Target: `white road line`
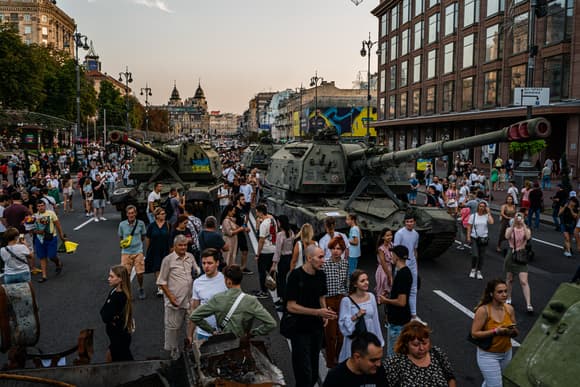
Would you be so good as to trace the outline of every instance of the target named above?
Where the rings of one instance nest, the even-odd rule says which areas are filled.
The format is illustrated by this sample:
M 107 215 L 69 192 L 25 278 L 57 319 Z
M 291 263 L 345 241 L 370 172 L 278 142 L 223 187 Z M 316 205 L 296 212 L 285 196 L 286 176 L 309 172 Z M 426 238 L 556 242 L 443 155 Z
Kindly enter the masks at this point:
M 541 240 L 536 238 L 532 238 L 532 240 L 543 244 L 563 250 L 563 246 L 549 242 Z
M 474 312 L 473 312 L 461 304 L 450 296 L 444 292 L 440 290 L 433 290 L 433 292 L 442 298 L 456 308 L 466 315 L 471 319 L 475 318 L 474 317 Z M 511 339 L 512 346 L 515 347 L 519 347 L 520 343 L 513 339 Z
M 82 228 L 91 222 L 95 221 L 94 220 L 94 218 L 92 217 L 86 221 L 73 229 L 74 230 L 76 231 Z

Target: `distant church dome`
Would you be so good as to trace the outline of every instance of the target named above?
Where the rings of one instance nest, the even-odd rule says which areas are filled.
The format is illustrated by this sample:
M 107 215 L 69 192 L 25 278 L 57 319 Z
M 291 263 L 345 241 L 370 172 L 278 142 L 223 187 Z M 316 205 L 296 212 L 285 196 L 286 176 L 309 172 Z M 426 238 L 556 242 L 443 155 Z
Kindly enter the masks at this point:
M 205 96 L 200 84 L 198 84 L 198 87 L 195 93 L 194 98 L 197 99 L 205 99 Z
M 173 101 L 179 101 L 181 99 L 178 91 L 176 87 L 176 84 L 174 84 L 174 87 L 171 94 L 170 100 Z

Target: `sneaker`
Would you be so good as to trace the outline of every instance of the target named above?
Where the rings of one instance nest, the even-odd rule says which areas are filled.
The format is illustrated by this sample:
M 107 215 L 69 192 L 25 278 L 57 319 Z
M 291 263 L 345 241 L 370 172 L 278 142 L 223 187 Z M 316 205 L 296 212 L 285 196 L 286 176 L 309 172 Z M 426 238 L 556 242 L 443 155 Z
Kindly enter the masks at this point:
M 98 218 L 94 218 L 94 222 L 99 222 L 99 219 Z
M 529 314 L 533 314 L 534 310 L 533 306 L 531 305 L 527 305 L 527 313 Z
M 460 245 L 456 246 L 456 249 L 459 250 L 464 250 L 465 248 L 462 244 L 458 244 Z
M 243 274 L 250 275 L 254 274 L 254 272 L 246 268 L 245 267 L 242 271 Z
M 479 280 L 483 280 L 483 276 L 481 272 L 482 271 L 478 271 L 477 270 L 476 277 Z
M 163 292 L 161 288 L 158 288 L 157 291 L 156 295 L 157 297 L 161 297 L 163 296 Z
M 511 297 L 510 299 L 509 297 L 506 301 L 506 304 L 510 304 L 511 306 L 512 302 Z
M 34 268 L 31 270 L 31 274 L 34 275 L 36 275 L 42 273 L 42 270 L 39 268 Z
M 571 252 L 567 251 L 564 251 L 564 256 L 569 257 L 573 256 L 572 255 Z
M 427 326 L 428 324 L 424 321 L 419 318 L 419 316 L 415 316 L 413 317 L 412 317 L 411 321 L 416 321 L 422 324 L 423 325 Z
M 85 217 L 91 217 L 91 214 L 89 213 L 85 213 Z
M 106 221 L 107 219 L 104 217 L 100 217 L 101 222 L 102 221 Z
M 146 297 L 146 296 L 145 292 L 143 288 L 140 288 L 138 292 L 138 297 L 140 300 L 144 300 Z
M 470 278 L 474 279 L 476 275 L 476 271 L 477 270 L 473 269 L 470 271 L 469 278 Z

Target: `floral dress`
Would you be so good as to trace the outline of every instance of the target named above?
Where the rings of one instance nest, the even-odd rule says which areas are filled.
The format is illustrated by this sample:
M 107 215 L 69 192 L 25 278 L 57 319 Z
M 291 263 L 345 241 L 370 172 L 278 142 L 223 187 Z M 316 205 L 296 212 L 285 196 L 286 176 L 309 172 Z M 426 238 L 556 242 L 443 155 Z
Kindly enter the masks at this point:
M 384 295 L 390 291 L 391 287 L 388 283 L 388 277 L 383 268 L 381 264 L 380 257 L 377 253 L 377 269 L 375 274 L 376 284 L 375 292 L 378 298 L 380 295 Z M 388 247 L 383 244 L 377 249 L 383 252 L 388 268 L 391 268 L 391 274 L 392 272 L 392 266 L 393 262 L 391 252 L 389 249 L 391 246 Z
M 448 381 L 455 378 L 453 369 L 446 355 L 437 347 L 432 347 L 429 352 L 431 359 L 429 366 L 425 367 L 420 367 L 416 365 L 410 360 L 406 354 L 396 354 L 383 362 L 387 375 L 387 385 L 392 386 L 419 387 L 448 387 Z

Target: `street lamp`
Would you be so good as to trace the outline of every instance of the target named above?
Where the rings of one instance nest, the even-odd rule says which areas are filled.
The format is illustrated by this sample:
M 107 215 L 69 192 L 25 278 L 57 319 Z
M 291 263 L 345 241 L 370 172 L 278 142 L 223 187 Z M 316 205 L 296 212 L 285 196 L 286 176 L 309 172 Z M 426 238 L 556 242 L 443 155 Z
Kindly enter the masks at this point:
M 315 129 L 318 129 L 319 124 L 318 121 L 318 103 L 317 90 L 319 82 L 320 80 L 320 84 L 322 84 L 324 80 L 323 78 L 318 76 L 316 70 L 315 75 L 316 76 L 311 77 L 310 87 L 315 87 L 315 116 L 314 120 L 315 124 Z
M 146 123 L 146 131 L 145 135 L 146 139 L 148 137 L 149 121 L 149 117 L 148 115 L 149 111 L 149 107 L 148 96 L 152 96 L 151 88 L 150 87 L 149 88 L 147 83 L 146 82 L 146 87 L 140 89 L 140 94 L 141 96 L 145 95 L 145 103 Z
M 76 119 L 75 136 L 76 141 L 78 141 L 80 126 L 81 117 L 80 110 L 80 70 L 79 55 L 78 53 L 79 47 L 86 51 L 90 48 L 87 42 L 88 38 L 86 35 L 82 35 L 78 30 L 73 35 L 75 46 L 76 77 L 76 111 L 77 115 Z M 76 167 L 78 167 L 77 162 L 77 148 L 74 151 L 74 163 Z
M 370 81 L 371 75 L 370 71 L 371 59 L 371 50 L 373 46 L 378 43 L 372 41 L 370 31 L 369 34 L 369 39 L 366 41 L 362 41 L 362 47 L 360 51 L 361 56 L 364 57 L 366 56 L 368 58 L 367 79 L 367 113 L 366 132 L 366 136 L 365 140 L 367 144 L 369 143 L 370 133 L 370 114 L 371 102 Z
M 295 89 L 297 94 L 298 92 L 300 96 L 299 115 L 299 131 L 300 136 L 301 140 L 303 136 L 302 129 L 302 101 L 303 93 L 304 89 L 302 84 L 302 82 L 300 87 Z
M 125 81 L 125 88 L 126 108 L 126 129 L 127 133 L 130 129 L 129 112 L 129 84 L 133 81 L 132 77 L 132 73 L 128 71 L 128 66 L 126 66 L 126 71 L 124 72 L 120 72 L 119 75 L 119 82 L 123 82 L 123 77 Z

